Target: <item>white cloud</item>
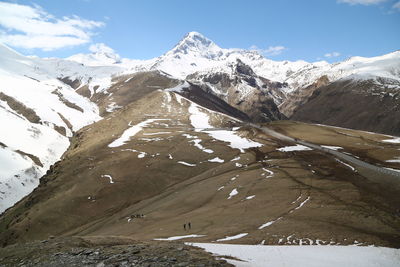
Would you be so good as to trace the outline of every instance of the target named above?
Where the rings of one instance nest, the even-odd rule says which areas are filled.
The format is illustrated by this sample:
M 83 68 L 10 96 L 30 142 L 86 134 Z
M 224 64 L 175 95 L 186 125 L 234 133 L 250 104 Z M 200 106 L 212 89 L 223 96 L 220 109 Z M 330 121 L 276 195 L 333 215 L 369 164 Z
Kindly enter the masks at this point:
M 90 51 L 94 53 L 105 53 L 114 54 L 115 52 L 112 48 L 108 46 L 103 43 L 95 43 L 97 44 L 92 44 L 89 48 Z
M 70 46 L 74 46 L 84 44 L 90 42 L 94 29 L 104 26 L 103 22 L 82 19 L 76 16 L 57 18 L 43 10 L 39 5 L 32 6 L 10 3 L 0 2 L 0 41 L 12 46 L 31 49 L 36 48 L 47 51 Z
M 255 50 L 267 56 L 275 56 L 281 54 L 284 50 L 288 49 L 286 47 L 282 46 L 269 46 L 269 47 L 265 49 L 261 49 L 254 45 L 253 44 L 250 48 L 250 50 Z
M 285 50 L 287 49 L 283 46 L 269 46 L 268 48 L 264 50 L 264 53 L 268 55 L 272 55 L 271 56 L 282 54 L 281 53 Z
M 106 56 L 105 57 L 109 59 L 113 59 L 115 62 L 120 61 L 121 57 L 110 47 L 106 45 L 103 43 L 95 43 L 97 44 L 92 44 L 89 48 L 89 50 L 93 53 L 98 54 L 98 56 L 102 57 Z
M 394 9 L 398 9 L 396 10 L 400 11 L 400 1 L 396 2 L 392 7 Z
M 358 5 L 356 4 L 365 5 L 372 5 L 382 3 L 388 0 L 338 0 L 339 3 L 346 3 L 352 5 Z
M 338 52 L 333 52 L 331 53 L 327 53 L 323 56 L 327 58 L 338 57 L 342 54 Z

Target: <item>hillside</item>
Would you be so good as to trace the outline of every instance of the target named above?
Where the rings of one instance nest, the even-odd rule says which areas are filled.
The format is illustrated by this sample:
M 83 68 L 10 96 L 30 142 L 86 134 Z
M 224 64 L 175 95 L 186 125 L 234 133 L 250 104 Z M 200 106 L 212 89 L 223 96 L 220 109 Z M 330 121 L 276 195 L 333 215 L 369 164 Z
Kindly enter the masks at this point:
M 337 126 L 383 133 L 400 136 L 400 90 L 400 83 L 395 80 L 372 79 L 370 80 L 357 81 L 351 80 L 342 80 L 323 86 L 312 92 L 311 96 L 295 109 L 293 114 L 290 118 L 293 120 Z
M 83 127 L 100 119 L 97 106 L 86 98 L 82 97 L 71 88 L 58 80 L 56 75 L 49 73 L 52 63 L 40 59 L 25 57 L 4 46 L 0 45 L 0 77 L 2 84 L 0 91 L 0 119 L 2 126 L 0 133 L 0 173 L 1 177 L 0 184 L 0 213 L 32 191 L 39 183 L 39 178 L 44 175 L 51 165 L 58 160 L 69 146 L 69 138 L 73 136 L 73 133 Z M 71 65 L 80 65 L 76 62 Z
M 363 172 L 318 151 L 298 147 L 262 132 L 224 114 L 204 108 L 170 90 L 158 90 L 144 96 L 105 118 L 77 132 L 63 160 L 57 163 L 41 181 L 40 186 L 15 206 L 9 209 L 0 219 L 2 245 L 45 238 L 53 235 L 126 236 L 142 240 L 188 235 L 187 240 L 230 242 L 250 244 L 356 244 L 398 247 L 399 220 L 395 208 L 399 203 L 398 192 L 388 190 L 387 185 L 370 182 Z M 286 122 L 277 122 L 268 126 L 279 132 L 339 149 L 373 163 L 397 168 L 398 163 L 384 162 L 398 156 L 398 145 L 385 142 L 387 136 L 347 130 L 340 132 L 333 128 Z M 191 229 L 184 229 L 182 225 L 191 221 Z M 385 194 L 380 188 L 386 188 Z

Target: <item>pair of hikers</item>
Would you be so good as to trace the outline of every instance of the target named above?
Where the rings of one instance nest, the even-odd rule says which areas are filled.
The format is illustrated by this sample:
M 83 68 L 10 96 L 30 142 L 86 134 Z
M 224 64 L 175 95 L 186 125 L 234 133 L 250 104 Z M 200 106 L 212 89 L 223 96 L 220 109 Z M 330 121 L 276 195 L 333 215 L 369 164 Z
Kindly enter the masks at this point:
M 191 228 L 191 223 L 189 222 L 187 224 L 186 222 L 183 226 L 185 231 L 187 229 L 190 230 Z
M 144 214 L 133 214 L 135 215 L 130 215 L 131 220 L 133 218 L 144 218 Z

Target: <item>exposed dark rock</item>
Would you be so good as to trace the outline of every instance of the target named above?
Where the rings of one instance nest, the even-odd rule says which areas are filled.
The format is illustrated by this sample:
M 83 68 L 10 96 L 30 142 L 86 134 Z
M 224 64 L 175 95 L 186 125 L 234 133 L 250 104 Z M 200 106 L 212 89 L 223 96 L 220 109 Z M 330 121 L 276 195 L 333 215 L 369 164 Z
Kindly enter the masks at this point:
M 0 100 L 2 100 L 6 102 L 10 107 L 12 109 L 32 123 L 40 123 L 41 120 L 34 110 L 26 106 L 22 103 L 12 97 L 0 92 Z
M 59 90 L 55 89 L 52 93 L 58 96 L 59 100 L 67 106 L 71 108 L 75 109 L 83 113 L 84 112 L 83 109 L 74 103 L 71 102 L 66 99 Z
M 77 79 L 72 80 L 70 77 L 64 77 L 62 78 L 58 78 L 58 80 L 59 80 L 75 89 L 79 88 L 81 84 L 81 81 Z
M 236 64 L 232 65 L 232 74 L 221 72 L 212 72 L 203 74 L 195 73 L 188 76 L 187 79 L 196 83 L 203 90 L 209 94 L 217 96 L 233 107 L 244 113 L 254 122 L 265 122 L 286 119 L 284 115 L 280 113 L 276 102 L 280 103 L 285 97 L 281 90 L 286 84 L 272 81 L 256 75 L 250 67 L 238 59 Z M 208 84 L 210 84 L 219 91 L 218 92 L 210 88 Z M 247 92 L 244 92 L 243 85 L 248 86 Z

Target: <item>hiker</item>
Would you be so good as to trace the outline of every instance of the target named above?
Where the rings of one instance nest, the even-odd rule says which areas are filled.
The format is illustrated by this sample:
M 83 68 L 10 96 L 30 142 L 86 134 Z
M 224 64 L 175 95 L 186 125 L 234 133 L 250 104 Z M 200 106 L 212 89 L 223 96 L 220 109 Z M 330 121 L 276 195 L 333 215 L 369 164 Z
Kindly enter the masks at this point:
M 191 223 L 189 221 L 188 225 L 189 231 L 191 228 Z
M 185 231 L 186 229 L 186 224 L 183 225 L 184 229 Z

